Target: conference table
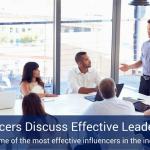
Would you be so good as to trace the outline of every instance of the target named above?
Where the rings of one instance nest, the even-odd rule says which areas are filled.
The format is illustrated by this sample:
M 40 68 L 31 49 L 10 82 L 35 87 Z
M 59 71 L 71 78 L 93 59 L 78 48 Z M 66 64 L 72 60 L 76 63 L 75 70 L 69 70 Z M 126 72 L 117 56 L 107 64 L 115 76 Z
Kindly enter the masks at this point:
M 86 94 L 63 94 L 65 95 L 60 95 L 57 97 L 49 97 L 42 98 L 42 101 L 44 105 L 46 112 L 52 115 L 80 115 L 84 114 L 85 111 L 93 102 L 90 101 L 85 99 L 84 97 L 88 95 Z M 143 99 L 142 102 L 150 105 L 150 96 L 146 96 L 138 93 L 125 87 L 124 87 L 119 97 L 119 98 L 130 97 L 134 99 Z M 0 110 L 0 115 L 22 115 L 22 99 L 17 99 L 16 98 L 14 107 L 11 109 L 6 109 Z M 138 113 L 137 111 L 137 115 L 143 115 L 143 113 Z M 96 93 L 91 93 L 94 94 Z M 92 94 L 87 94 L 90 95 Z

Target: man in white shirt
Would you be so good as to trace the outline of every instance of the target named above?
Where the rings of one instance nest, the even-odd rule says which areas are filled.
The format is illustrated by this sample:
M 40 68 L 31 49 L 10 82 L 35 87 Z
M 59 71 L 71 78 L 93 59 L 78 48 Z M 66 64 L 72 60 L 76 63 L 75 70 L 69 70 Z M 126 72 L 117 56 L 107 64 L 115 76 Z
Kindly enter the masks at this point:
M 78 66 L 78 67 L 71 70 L 69 74 L 68 81 L 70 85 L 70 92 L 73 93 L 77 93 L 86 94 L 94 92 L 96 92 L 98 88 L 97 87 L 100 81 L 100 77 L 99 77 L 97 72 L 93 69 L 91 69 L 91 61 L 86 52 L 78 52 L 75 57 L 75 60 Z
M 104 99 L 103 101 L 99 101 L 93 102 L 93 104 L 86 110 L 85 115 L 135 115 L 135 109 L 132 103 L 130 102 L 125 101 L 120 99 L 116 97 L 116 85 L 113 79 L 109 78 L 107 78 L 102 80 L 99 86 L 99 90 L 101 94 Z

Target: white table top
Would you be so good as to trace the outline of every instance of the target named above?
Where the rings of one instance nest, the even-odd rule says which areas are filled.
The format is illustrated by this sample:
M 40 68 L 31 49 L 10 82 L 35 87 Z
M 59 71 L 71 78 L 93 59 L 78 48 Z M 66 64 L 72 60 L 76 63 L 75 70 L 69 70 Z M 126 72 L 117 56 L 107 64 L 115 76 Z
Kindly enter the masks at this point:
M 147 96 L 133 91 L 127 88 L 124 88 L 121 93 L 120 96 L 120 98 L 126 97 L 130 97 L 134 99 L 138 99 L 139 98 L 144 100 L 140 101 L 146 104 L 149 104 L 150 106 L 150 96 Z
M 65 95 L 61 95 L 57 97 L 55 97 L 45 98 L 44 105 L 46 112 L 52 115 L 82 115 L 83 113 L 93 102 L 89 101 L 85 99 L 84 98 L 85 95 L 83 94 L 69 94 Z M 125 97 L 132 97 L 136 99 L 139 98 L 144 99 L 143 103 L 150 104 L 150 96 L 146 96 L 130 90 L 125 88 L 124 88 L 122 92 L 121 93 L 120 98 Z M 22 100 L 18 99 L 15 101 L 15 105 L 13 109 L 8 109 L 0 110 L 0 115 L 22 115 Z
M 66 95 L 61 95 L 57 97 L 47 97 L 43 99 L 46 99 L 42 102 L 44 102 L 44 106 L 47 113 L 53 115 L 82 115 L 84 111 L 92 102 L 89 101 L 85 99 L 84 98 L 85 95 L 79 94 L 68 94 Z M 20 99 L 16 99 L 14 108 L 12 109 L 6 109 L 0 110 L 0 115 L 22 115 L 22 100 Z

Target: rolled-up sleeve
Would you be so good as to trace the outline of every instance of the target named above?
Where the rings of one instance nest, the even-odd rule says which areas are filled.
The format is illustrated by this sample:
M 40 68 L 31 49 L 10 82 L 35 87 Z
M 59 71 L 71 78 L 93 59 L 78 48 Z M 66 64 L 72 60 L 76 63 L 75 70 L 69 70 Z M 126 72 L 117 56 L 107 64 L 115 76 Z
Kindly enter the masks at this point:
M 78 92 L 80 88 L 80 86 L 78 84 L 77 78 L 74 72 L 72 71 L 70 71 L 68 77 L 69 89 L 69 93 L 78 93 Z
M 141 50 L 141 54 L 140 58 L 141 62 L 143 58 L 143 53 L 144 45 L 143 43 Z

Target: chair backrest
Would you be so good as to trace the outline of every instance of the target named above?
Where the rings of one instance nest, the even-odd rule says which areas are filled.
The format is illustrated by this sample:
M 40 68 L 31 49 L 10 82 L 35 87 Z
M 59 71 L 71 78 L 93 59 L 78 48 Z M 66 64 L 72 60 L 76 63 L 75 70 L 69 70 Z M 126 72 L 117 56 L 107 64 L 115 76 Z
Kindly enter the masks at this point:
M 14 105 L 16 97 L 16 93 L 12 91 L 0 91 L 0 109 L 5 109 L 12 108 Z

